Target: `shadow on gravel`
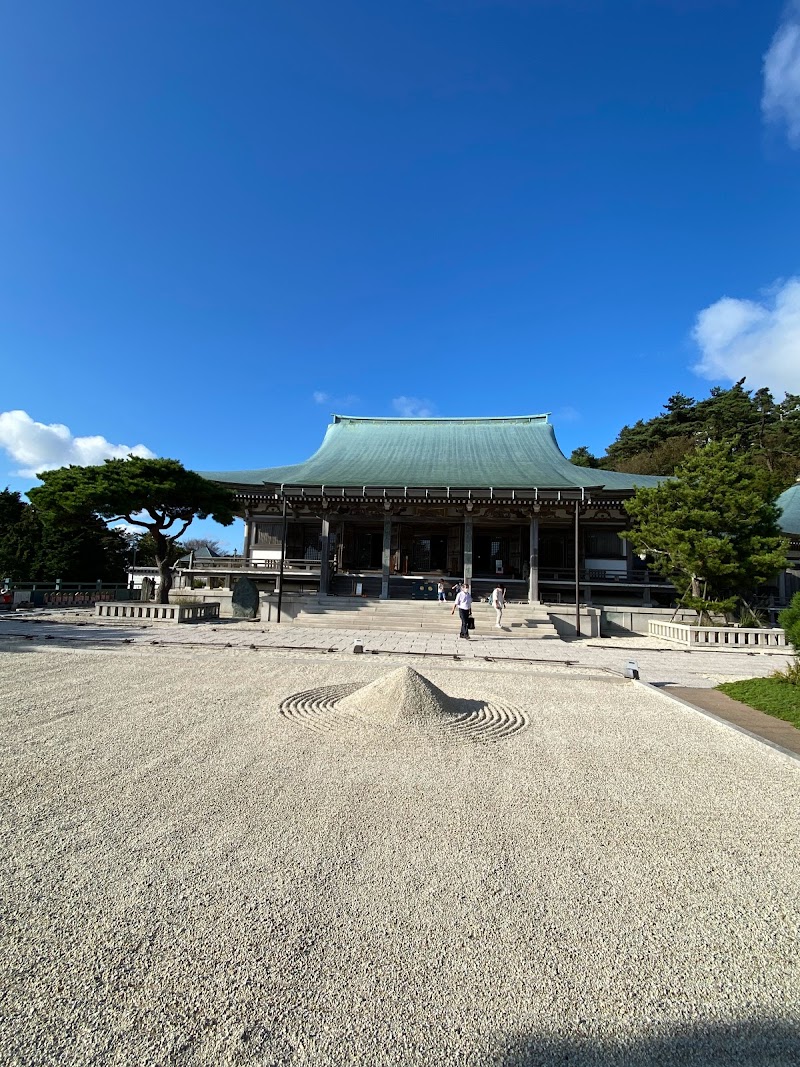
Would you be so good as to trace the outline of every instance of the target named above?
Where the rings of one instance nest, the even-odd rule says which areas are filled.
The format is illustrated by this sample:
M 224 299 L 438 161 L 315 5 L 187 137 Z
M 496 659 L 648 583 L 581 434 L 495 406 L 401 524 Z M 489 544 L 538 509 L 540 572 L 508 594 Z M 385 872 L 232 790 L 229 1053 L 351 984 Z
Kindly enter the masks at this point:
M 756 1019 L 672 1029 L 628 1043 L 601 1042 L 580 1036 L 561 1038 L 542 1035 L 523 1035 L 505 1049 L 494 1062 L 501 1067 L 696 1067 L 795 1067 L 800 1061 L 800 1023 L 794 1025 L 783 1020 Z
M 28 627 L 13 630 L 8 627 L 0 627 L 0 652 L 25 652 L 44 647 L 105 648 L 130 644 L 135 640 L 137 644 L 149 643 L 152 631 L 130 627 L 110 629 L 90 626 L 72 627 L 49 625 L 40 627 Z

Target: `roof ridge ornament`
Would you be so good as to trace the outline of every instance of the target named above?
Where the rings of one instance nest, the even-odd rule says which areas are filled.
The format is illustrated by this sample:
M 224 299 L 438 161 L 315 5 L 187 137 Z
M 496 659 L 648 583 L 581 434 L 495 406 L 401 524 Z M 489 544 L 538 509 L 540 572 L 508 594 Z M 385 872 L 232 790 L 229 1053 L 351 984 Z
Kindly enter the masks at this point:
M 502 422 L 507 423 L 518 422 L 522 423 L 537 422 L 549 423 L 550 411 L 545 413 L 513 416 L 460 416 L 436 417 L 432 416 L 424 417 L 400 416 L 353 416 L 334 413 L 331 418 L 334 425 L 344 422 L 386 423 L 456 423 L 465 424 Z

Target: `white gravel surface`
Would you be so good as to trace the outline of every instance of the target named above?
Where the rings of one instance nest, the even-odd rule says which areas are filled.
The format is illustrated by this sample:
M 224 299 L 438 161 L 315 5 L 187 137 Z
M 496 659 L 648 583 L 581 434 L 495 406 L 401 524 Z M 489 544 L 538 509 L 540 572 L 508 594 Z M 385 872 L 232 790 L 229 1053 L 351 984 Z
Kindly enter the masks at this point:
M 525 727 L 493 744 L 469 744 L 404 732 L 403 721 L 385 717 L 380 729 L 321 733 L 279 713 L 279 705 L 302 689 L 374 682 L 401 664 L 395 658 L 212 647 L 67 647 L 22 641 L 0 644 L 3 770 L 0 1061 L 4 1064 L 600 1064 L 793 1064 L 800 1058 L 797 843 L 800 826 L 800 765 L 765 746 L 638 686 L 585 666 L 415 660 L 414 668 L 452 698 L 502 702 L 524 709 Z

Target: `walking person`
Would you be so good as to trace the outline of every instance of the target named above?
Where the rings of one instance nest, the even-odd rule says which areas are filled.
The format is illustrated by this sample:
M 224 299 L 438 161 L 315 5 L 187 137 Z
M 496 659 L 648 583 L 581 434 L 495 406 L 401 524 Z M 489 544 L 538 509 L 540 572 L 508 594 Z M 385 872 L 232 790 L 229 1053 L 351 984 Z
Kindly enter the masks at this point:
M 459 637 L 463 639 L 470 639 L 468 621 L 471 613 L 472 599 L 468 583 L 464 582 L 456 596 L 451 615 L 458 609 L 461 623 L 461 630 Z
M 438 583 L 437 592 L 439 602 L 446 602 L 446 587 L 444 582 L 441 578 Z
M 502 628 L 502 617 L 505 604 L 505 589 L 498 584 L 493 590 L 491 597 L 491 603 L 496 612 L 496 619 L 495 628 Z

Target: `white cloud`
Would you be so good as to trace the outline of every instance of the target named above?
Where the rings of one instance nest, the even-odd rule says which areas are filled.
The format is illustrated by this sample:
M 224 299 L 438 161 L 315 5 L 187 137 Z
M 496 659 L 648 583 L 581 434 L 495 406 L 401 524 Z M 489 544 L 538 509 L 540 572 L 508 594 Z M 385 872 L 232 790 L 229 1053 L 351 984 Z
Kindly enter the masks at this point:
M 576 422 L 581 421 L 582 415 L 578 410 L 571 406 L 567 405 L 562 407 L 554 412 L 554 422 L 559 424 Z
M 349 394 L 338 397 L 323 391 L 314 391 L 312 395 L 314 403 L 321 405 L 327 405 L 331 408 L 340 411 L 351 408 L 359 402 L 359 397 L 353 394 Z
M 68 427 L 62 424 L 44 424 L 33 420 L 24 410 L 14 410 L 0 413 L 0 446 L 21 467 L 13 473 L 21 477 L 34 477 L 38 471 L 52 469 L 72 464 L 81 466 L 98 464 L 107 458 L 123 458 L 131 454 L 145 458 L 154 458 L 155 453 L 142 444 L 131 446 L 111 443 L 101 436 L 74 437 Z
M 691 334 L 701 351 L 701 359 L 693 368 L 695 372 L 709 379 L 737 381 L 745 376 L 751 388 L 768 387 L 777 398 L 785 392 L 800 393 L 800 278 L 794 277 L 773 287 L 761 302 L 724 297 L 699 313 Z
M 135 535 L 140 536 L 145 532 L 141 526 L 127 523 L 127 522 L 122 521 L 120 522 L 111 522 L 109 525 L 110 528 L 121 532 L 126 535 Z
M 800 147 L 800 0 L 793 0 L 785 9 L 782 20 L 763 59 L 764 82 L 762 98 L 762 112 L 768 122 L 785 125 L 789 142 L 793 147 Z
M 391 400 L 393 410 L 401 417 L 408 418 L 426 418 L 431 417 L 434 413 L 434 406 L 430 400 L 407 396 L 399 396 Z

